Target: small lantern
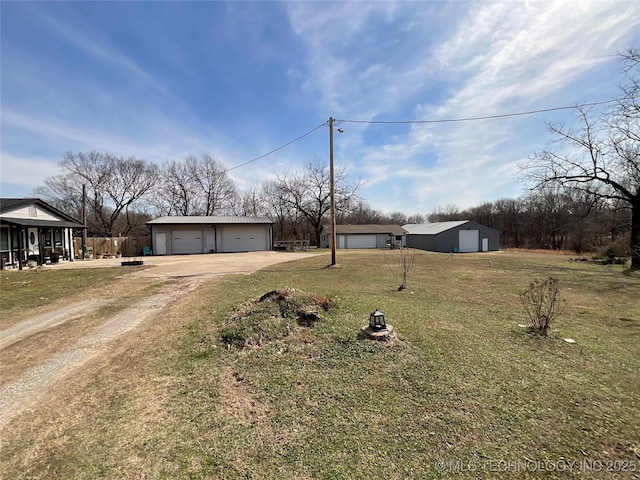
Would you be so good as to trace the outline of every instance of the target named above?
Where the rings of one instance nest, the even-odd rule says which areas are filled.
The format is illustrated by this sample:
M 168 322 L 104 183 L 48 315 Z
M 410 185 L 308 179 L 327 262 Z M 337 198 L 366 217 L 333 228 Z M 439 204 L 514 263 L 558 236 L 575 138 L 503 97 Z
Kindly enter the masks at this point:
M 387 328 L 384 315 L 383 313 L 376 309 L 377 310 L 370 314 L 369 324 L 369 328 L 373 330 L 383 330 Z

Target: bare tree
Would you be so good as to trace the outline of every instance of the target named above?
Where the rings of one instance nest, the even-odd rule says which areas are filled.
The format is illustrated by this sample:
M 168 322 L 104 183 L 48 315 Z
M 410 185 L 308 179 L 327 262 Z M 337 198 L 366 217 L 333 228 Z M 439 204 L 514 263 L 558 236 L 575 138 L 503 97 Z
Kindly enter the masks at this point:
M 161 214 L 170 215 L 212 215 L 235 214 L 239 201 L 239 195 L 235 183 L 228 175 L 227 170 L 223 163 L 207 154 L 198 156 L 190 155 L 183 160 L 168 160 L 162 164 L 162 180 L 156 189 L 156 196 L 152 204 Z
M 178 215 L 185 216 L 193 214 L 197 197 L 198 186 L 192 171 L 188 167 L 185 162 L 173 160 L 168 160 L 163 163 L 162 168 L 162 180 L 158 186 L 153 204 L 160 214 L 165 215 Z
M 254 185 L 239 193 L 235 207 L 235 214 L 243 216 L 266 216 L 266 208 L 262 192 L 259 186 Z
M 449 204 L 444 207 L 439 206 L 430 214 L 428 216 L 428 222 L 434 222 L 453 221 L 462 219 L 461 214 L 457 206 L 452 204 Z
M 124 158 L 109 155 L 108 160 L 108 168 L 111 172 L 110 180 L 105 186 L 104 190 L 112 206 L 108 220 L 104 225 L 109 227 L 107 231 L 116 234 L 128 235 L 133 225 L 133 216 L 131 211 L 137 201 L 146 195 L 157 183 L 159 176 L 159 170 L 155 164 L 151 164 L 144 160 L 133 157 Z M 122 231 L 115 232 L 113 228 L 121 214 L 125 216 L 126 222 Z M 104 217 L 105 219 L 107 213 L 103 210 Z
M 385 223 L 384 215 L 380 212 L 374 209 L 364 200 L 360 200 L 353 202 L 353 206 L 347 210 L 343 209 L 337 217 L 337 223 L 342 224 L 368 224 Z
M 45 179 L 45 187 L 37 190 L 37 193 L 78 218 L 81 216 L 83 183 L 87 186 L 88 224 L 90 232 L 110 235 L 121 234 L 126 235 L 137 225 L 139 216 L 132 214 L 137 205 L 151 190 L 158 180 L 158 167 L 146 161 L 132 157 L 120 157 L 96 151 L 86 153 L 82 152 L 74 153 L 68 152 L 59 165 L 66 173 Z
M 297 210 L 287 201 L 288 193 L 281 189 L 279 183 L 275 181 L 267 181 L 263 183 L 261 193 L 263 197 L 266 215 L 274 222 L 274 237 L 278 240 L 283 240 L 291 238 L 295 239 L 297 237 L 299 225 L 299 216 Z
M 304 216 L 313 229 L 316 245 L 320 245 L 320 236 L 323 222 L 330 209 L 330 181 L 329 168 L 317 161 L 307 164 L 299 171 L 278 176 L 275 186 L 278 198 L 292 208 Z M 338 167 L 334 170 L 336 210 L 343 213 L 358 200 L 358 190 L 361 185 L 360 181 L 353 183 L 349 181 L 347 169 Z
M 230 214 L 238 194 L 236 184 L 228 175 L 224 164 L 207 154 L 204 154 L 199 157 L 192 155 L 188 156 L 185 161 L 186 168 L 192 176 L 193 182 L 198 186 L 197 199 L 198 199 L 197 214 L 207 216 L 223 214 Z
M 588 109 L 576 107 L 579 127 L 573 128 L 550 124 L 549 129 L 555 138 L 544 150 L 535 154 L 523 168 L 528 179 L 535 190 L 550 185 L 558 185 L 582 191 L 606 201 L 619 201 L 625 203 L 631 211 L 630 248 L 632 255 L 632 267 L 640 269 L 640 256 L 634 253 L 636 246 L 640 245 L 640 112 L 637 101 L 640 91 L 638 87 L 640 72 L 640 51 L 631 49 L 622 56 L 625 67 L 626 84 L 621 88 L 624 96 L 614 108 L 606 111 L 593 113 Z
M 390 254 L 385 254 L 385 260 L 388 267 L 395 274 L 399 277 L 401 282 L 397 289 L 400 291 L 405 290 L 407 286 L 408 277 L 415 264 L 416 252 L 414 249 L 410 249 L 406 247 L 401 247 L 396 253 Z
M 401 225 L 406 223 L 411 224 L 419 224 L 424 223 L 427 221 L 424 215 L 417 213 L 408 217 L 404 223 L 401 223 Z

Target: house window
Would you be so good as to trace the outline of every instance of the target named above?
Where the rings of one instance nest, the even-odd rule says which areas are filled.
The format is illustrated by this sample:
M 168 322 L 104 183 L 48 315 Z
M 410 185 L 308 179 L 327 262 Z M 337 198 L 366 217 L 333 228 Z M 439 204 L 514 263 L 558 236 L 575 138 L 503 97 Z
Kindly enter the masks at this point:
M 54 230 L 54 246 L 58 247 L 61 246 L 62 246 L 62 229 L 57 228 L 55 229 Z
M 50 228 L 48 228 L 43 230 L 42 234 L 44 238 L 45 247 L 51 247 L 52 245 L 52 241 L 51 236 L 52 238 L 52 232 Z
M 29 216 L 33 218 L 36 217 L 37 217 L 37 209 L 35 205 L 30 205 L 28 208 L 29 212 Z
M 7 227 L 3 227 L 1 228 L 0 229 L 0 251 L 8 251 L 9 249 L 9 232 Z

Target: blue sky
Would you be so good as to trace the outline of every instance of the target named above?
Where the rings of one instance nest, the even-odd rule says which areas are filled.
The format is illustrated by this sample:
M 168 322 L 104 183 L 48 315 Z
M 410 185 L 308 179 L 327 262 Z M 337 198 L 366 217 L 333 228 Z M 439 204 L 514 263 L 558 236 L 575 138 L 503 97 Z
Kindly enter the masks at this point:
M 628 46 L 640 47 L 640 1 L 549 2 L 1 2 L 1 195 L 26 196 L 48 176 L 59 173 L 57 166 L 65 152 L 97 150 L 160 162 L 208 152 L 230 168 L 267 152 L 320 125 L 331 116 L 339 120 L 435 120 L 500 114 L 612 99 L 617 96 L 621 67 L 614 54 Z M 341 123 L 344 134 L 335 136 L 335 163 L 349 168 L 353 177 L 365 180 L 362 195 L 376 210 L 424 214 L 453 203 L 460 208 L 523 193 L 517 166 L 548 141 L 545 121 L 571 122 L 569 113 L 559 112 L 474 122 L 402 125 Z M 243 189 L 314 160 L 328 161 L 328 128 L 324 127 L 283 150 L 229 173 Z

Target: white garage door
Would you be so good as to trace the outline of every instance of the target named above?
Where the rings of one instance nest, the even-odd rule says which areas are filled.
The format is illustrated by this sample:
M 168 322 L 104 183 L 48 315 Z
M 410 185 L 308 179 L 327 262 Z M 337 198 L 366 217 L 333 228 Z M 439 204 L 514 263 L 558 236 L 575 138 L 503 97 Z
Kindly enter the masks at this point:
M 203 234 L 202 230 L 186 230 L 182 231 L 172 231 L 172 254 L 188 254 L 203 253 Z
M 349 235 L 347 242 L 348 248 L 376 248 L 376 235 Z
M 479 252 L 479 230 L 459 230 L 459 252 Z
M 221 252 L 228 253 L 232 252 L 255 251 L 261 251 L 268 250 L 268 227 L 262 226 L 227 226 L 222 228 L 221 247 Z

